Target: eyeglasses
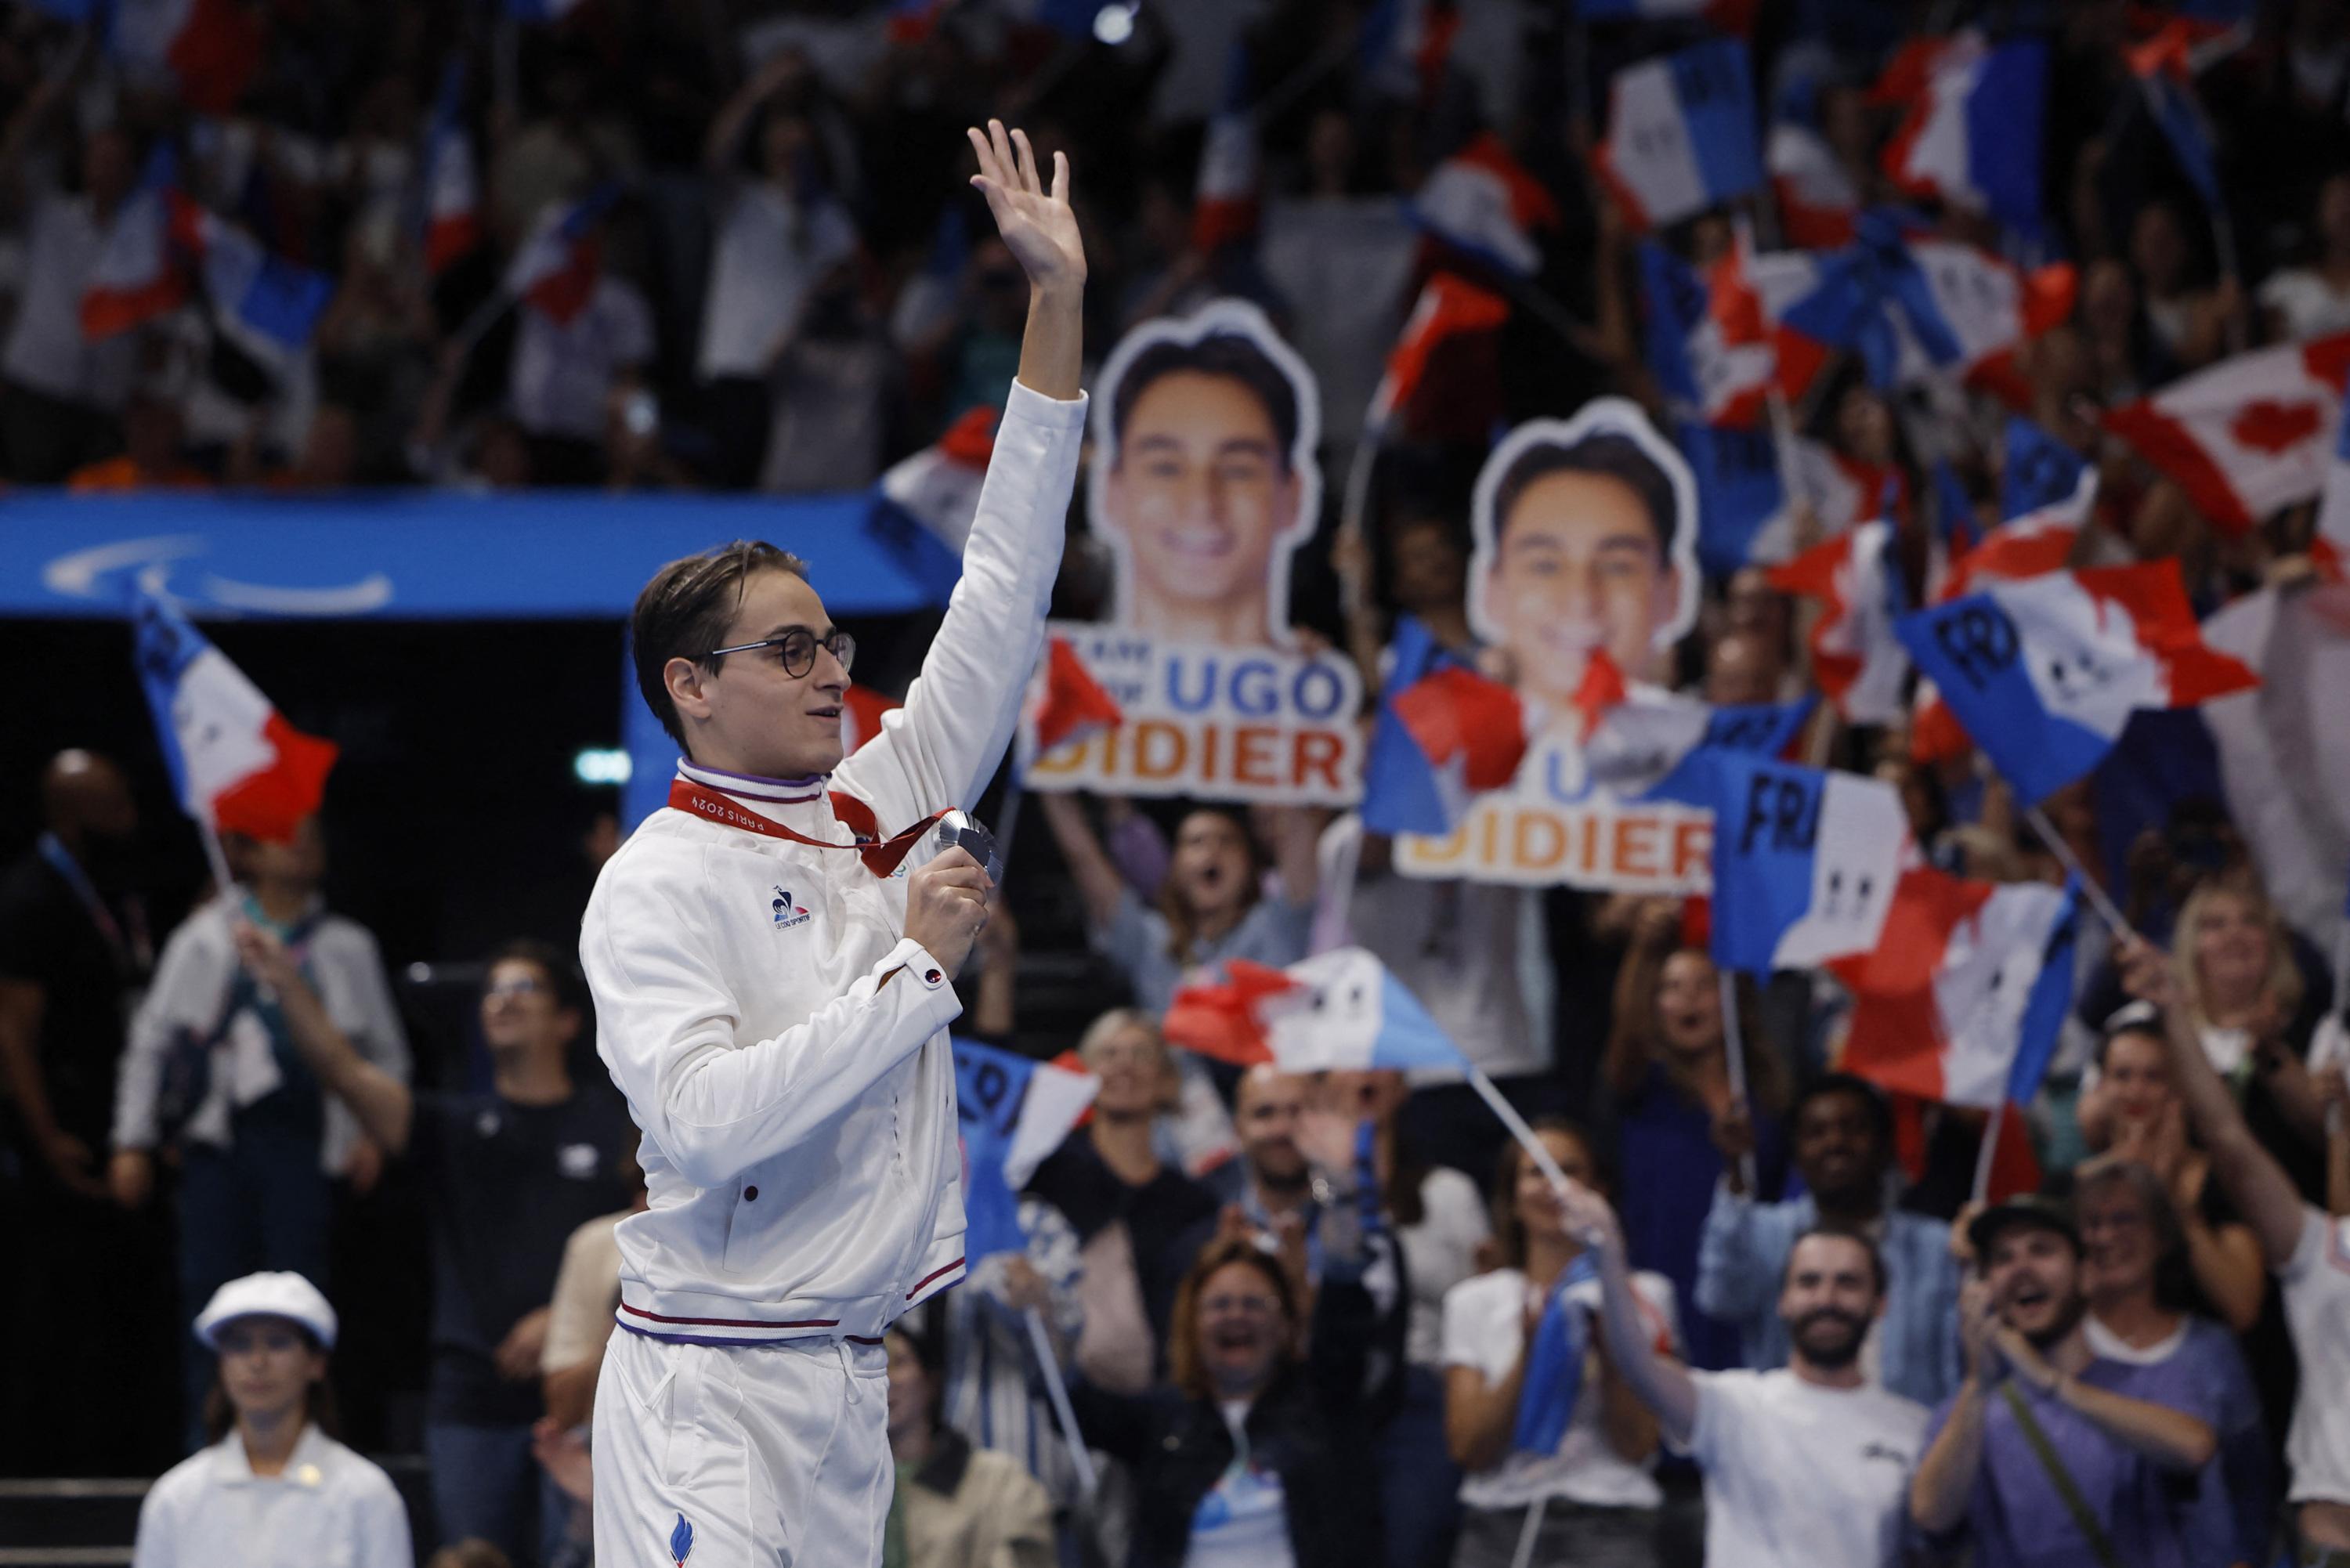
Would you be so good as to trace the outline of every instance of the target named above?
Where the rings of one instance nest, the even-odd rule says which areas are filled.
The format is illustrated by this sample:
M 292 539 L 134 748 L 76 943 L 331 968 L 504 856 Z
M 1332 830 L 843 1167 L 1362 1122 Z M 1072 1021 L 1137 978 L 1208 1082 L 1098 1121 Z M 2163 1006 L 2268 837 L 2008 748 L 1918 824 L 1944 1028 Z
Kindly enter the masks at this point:
M 851 633 L 836 628 L 821 639 L 806 628 L 794 627 L 775 638 L 712 650 L 702 657 L 713 660 L 731 653 L 774 649 L 786 676 L 796 679 L 807 676 L 814 668 L 816 649 L 820 646 L 830 652 L 847 674 L 853 662 L 857 644 Z
M 483 993 L 484 1000 L 495 1000 L 512 997 L 520 997 L 547 993 L 550 988 L 543 981 L 534 978 L 521 977 L 486 986 Z

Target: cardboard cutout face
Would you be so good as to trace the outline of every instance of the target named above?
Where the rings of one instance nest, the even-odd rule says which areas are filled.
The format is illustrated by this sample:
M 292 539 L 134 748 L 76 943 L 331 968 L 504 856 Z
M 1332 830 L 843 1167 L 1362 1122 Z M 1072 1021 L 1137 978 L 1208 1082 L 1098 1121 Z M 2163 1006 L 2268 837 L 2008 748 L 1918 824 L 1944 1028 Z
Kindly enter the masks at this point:
M 1567 421 L 1539 420 L 1517 427 L 1495 448 L 1481 472 L 1471 507 L 1476 549 L 1471 565 L 1470 617 L 1478 636 L 1505 651 L 1521 691 L 1555 712 L 1568 705 L 1582 684 L 1590 653 L 1603 649 L 1628 680 L 1660 679 L 1669 649 L 1695 621 L 1699 576 L 1695 557 L 1697 504 L 1694 482 L 1679 452 L 1656 431 L 1635 404 L 1609 397 L 1595 400 Z
M 1119 342 L 1105 366 L 1095 400 L 1090 520 L 1118 561 L 1115 624 L 1163 640 L 1232 648 L 1286 646 L 1290 556 L 1313 532 L 1321 500 L 1318 395 L 1311 374 L 1256 306 L 1219 299 L 1186 318 L 1146 322 Z

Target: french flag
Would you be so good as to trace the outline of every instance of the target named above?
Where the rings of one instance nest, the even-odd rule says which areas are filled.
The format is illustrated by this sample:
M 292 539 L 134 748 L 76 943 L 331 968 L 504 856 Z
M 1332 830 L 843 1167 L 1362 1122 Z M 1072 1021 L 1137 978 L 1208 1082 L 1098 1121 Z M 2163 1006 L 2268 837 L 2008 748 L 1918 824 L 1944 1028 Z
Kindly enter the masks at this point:
M 1401 412 L 1408 410 L 1428 380 L 1430 363 L 1450 344 L 1496 333 L 1507 322 L 1510 306 L 1502 297 L 1443 271 L 1430 275 L 1388 358 L 1373 399 L 1368 422 L 1376 430 L 1382 430 Z
M 2034 233 L 2040 227 L 2042 140 L 2050 55 L 2044 41 L 2020 38 L 1994 45 L 1970 29 L 1948 38 L 1918 40 L 1903 47 L 1871 91 L 1875 103 L 1908 111 L 1883 152 L 1883 168 L 1902 190 L 1996 218 L 2022 232 Z
M 219 117 L 233 114 L 265 55 L 266 32 L 259 9 L 233 0 L 112 0 L 108 40 L 110 52 L 130 66 L 156 75 L 167 74 L 178 83 L 180 101 L 196 114 Z
M 558 326 L 569 325 L 592 299 L 600 274 L 600 248 L 596 233 L 602 217 L 618 198 L 618 186 L 607 182 L 568 207 L 551 203 L 508 266 L 504 285 L 507 293 L 542 313 Z
M 1890 723 L 1903 714 L 1902 690 L 1909 671 L 1909 660 L 1893 629 L 1904 608 L 1902 576 L 1893 556 L 1894 527 L 1882 519 L 1866 523 L 1808 550 L 1769 572 L 1770 582 L 1780 590 L 1817 599 L 1824 607 L 1808 638 L 1816 683 L 1847 722 L 1861 724 Z
M 1956 372 L 1966 384 L 1994 394 L 2012 408 L 2030 407 L 2032 391 L 2016 363 L 2017 350 L 2071 318 L 2077 293 L 2077 271 L 2070 263 L 2054 263 L 2026 271 L 1972 244 L 1943 239 L 1910 239 L 1907 251 L 1926 286 L 1922 301 L 1903 293 L 1904 324 L 1922 362 L 1905 365 L 1898 373 L 1904 381 L 1922 380 L 1934 370 Z
M 1638 685 L 1600 714 L 1584 742 L 1583 757 L 1586 776 L 1625 796 L 1706 805 L 1711 799 L 1703 775 L 1709 758 L 1722 752 L 1783 758 L 1798 739 L 1816 703 L 1812 694 L 1785 704 L 1714 705 L 1649 686 Z
M 1223 981 L 1183 986 L 1175 993 L 1162 1027 L 1169 1043 L 1243 1067 L 1271 1064 L 1285 1074 L 1383 1069 L 1463 1069 L 1467 1060 L 1413 994 L 1370 952 L 1357 946 L 1332 950 L 1280 970 L 1243 960 L 1228 961 Z
M 1360 812 L 1365 829 L 1372 833 L 1441 836 L 1455 828 L 1475 794 L 1504 786 L 1514 775 L 1528 746 L 1528 728 L 1520 697 L 1513 689 L 1480 674 L 1464 659 L 1444 650 L 1417 618 L 1399 617 L 1390 646 L 1391 662 L 1371 741 Z
M 1809 127 L 1787 120 L 1773 126 L 1765 143 L 1764 165 L 1778 207 L 1783 233 L 1789 244 L 1804 249 L 1831 249 L 1852 242 L 1862 195 L 1824 137 Z
M 169 196 L 173 246 L 197 265 L 218 324 L 244 350 L 279 367 L 307 346 L 334 290 L 331 277 L 268 253 L 251 234 L 204 209 L 174 189 Z
M 1746 287 L 1734 254 L 1717 262 L 1712 278 L 1701 282 L 1695 270 L 1653 241 L 1642 243 L 1638 250 L 1647 317 L 1645 337 L 1650 369 L 1676 411 L 1709 425 L 1752 426 L 1761 419 L 1778 371 L 1773 330 L 1764 322 L 1752 290 Z
M 1043 1160 L 1054 1152 L 1087 1112 L 1100 1085 L 1096 1075 L 962 1038 L 953 1038 L 951 1045 L 956 1075 L 956 1108 L 963 1158 L 964 1256 L 971 1261 L 1002 1252 L 1024 1252 L 1027 1241 L 1017 1221 L 1018 1195 Z
M 2027 803 L 2035 803 L 2089 772 L 2116 744 L 2131 714 L 2140 709 L 2185 708 L 2259 684 L 2251 668 L 2203 643 L 2174 558 L 2128 566 L 2059 571 L 2019 581 L 1985 581 L 1973 592 L 1901 618 L 1895 630 L 1960 724 Z
M 1706 776 L 1713 816 L 1711 948 L 1717 965 L 1750 973 L 1811 967 L 1877 947 L 1902 872 L 1912 855 L 1908 819 L 1894 786 L 1872 778 L 1728 753 L 1709 757 Z
M 1659 21 L 1704 21 L 1721 32 L 1751 34 L 1758 0 L 1579 0 L 1574 10 L 1578 20 L 1606 22 Z
M 2096 471 L 2084 467 L 2076 477 L 2070 495 L 2003 522 L 1971 549 L 1955 557 L 1938 599 L 1946 601 L 1969 592 L 1978 579 L 2023 580 L 2064 569 L 2069 563 L 2094 506 L 2097 487 Z
M 1562 220 L 1559 207 L 1548 190 L 1511 156 L 1496 135 L 1486 131 L 1433 170 L 1407 205 L 1407 216 L 1431 238 L 1513 275 L 1529 276 L 1540 270 L 1542 256 L 1534 231 L 1556 228 Z
M 868 520 L 868 530 L 925 588 L 936 604 L 944 605 L 962 575 L 962 559 L 992 453 L 998 412 L 992 407 L 979 404 L 962 412 L 936 442 L 905 457 L 886 471 L 879 483 L 877 503 Z
M 2350 332 L 2236 356 L 2168 386 L 2153 396 L 2106 412 L 2105 427 L 2133 445 L 2150 464 L 2180 484 L 2205 519 L 2229 535 L 2241 535 L 2281 509 L 2314 499 L 2323 492 L 2330 440 L 2340 419 L 2345 374 L 2350 372 Z
M 1746 47 L 1735 38 L 1720 38 L 1618 71 L 1611 80 L 1608 131 L 1593 165 L 1637 230 L 1650 230 L 1728 202 L 1762 186 L 1752 74 Z
M 143 587 L 134 587 L 131 608 L 137 667 L 180 801 L 188 815 L 215 832 L 290 843 L 301 823 L 317 811 L 338 750 L 332 742 L 297 732 L 258 689 L 186 620 L 173 604 Z
M 891 43 L 902 45 L 920 43 L 931 36 L 947 12 L 951 9 L 954 0 L 891 0 L 888 12 L 887 35 Z
M 1208 123 L 1197 176 L 1191 242 L 1195 249 L 1209 254 L 1253 235 L 1257 228 L 1261 171 L 1256 122 L 1252 104 L 1250 55 L 1244 39 L 1232 43 L 1222 103 Z
M 1050 637 L 1024 701 L 1015 755 L 1015 774 L 1024 774 L 1035 758 L 1122 724 L 1124 713 L 1116 700 L 1087 670 L 1075 648 L 1066 637 Z
M 428 270 L 436 276 L 479 245 L 482 236 L 478 181 L 473 149 L 462 118 L 463 71 L 461 64 L 452 62 L 445 75 L 426 139 L 422 171 L 422 249 Z
M 172 249 L 172 199 L 177 163 L 169 145 L 159 145 L 149 157 L 139 186 L 118 206 L 80 300 L 79 317 L 83 336 L 92 341 L 111 337 L 169 313 L 185 302 L 190 293 L 189 281 Z
M 2194 78 L 2199 35 L 2205 31 L 2185 17 L 2174 17 L 2159 27 L 2150 37 L 2125 48 L 2124 57 L 2139 85 L 2148 112 L 2168 140 L 2180 171 L 2210 210 L 2223 210 L 2213 132 L 2195 92 Z
M 2078 891 L 2033 883 L 1999 884 L 1959 878 L 1928 867 L 1913 867 L 1901 877 L 1880 940 L 1872 951 L 1829 965 L 1854 997 L 1841 1066 L 1891 1092 L 1946 1104 L 1994 1109 L 2003 1102 L 2027 1104 L 2037 1094 L 2073 1002 Z
M 1363 82 L 1374 91 L 1386 97 L 1423 104 L 1433 102 L 1440 88 L 1461 19 L 1457 0 L 1378 0 L 1361 25 L 1360 46 Z

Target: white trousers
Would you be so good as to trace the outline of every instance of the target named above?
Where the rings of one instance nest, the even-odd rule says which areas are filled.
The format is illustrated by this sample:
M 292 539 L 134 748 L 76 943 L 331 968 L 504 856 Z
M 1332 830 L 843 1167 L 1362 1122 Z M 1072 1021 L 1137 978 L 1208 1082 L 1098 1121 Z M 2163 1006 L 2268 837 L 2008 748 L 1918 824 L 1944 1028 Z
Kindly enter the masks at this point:
M 605 1568 L 878 1568 L 895 1475 L 888 1439 L 886 1354 L 880 1346 L 819 1338 L 724 1347 L 656 1340 L 622 1329 L 609 1340 L 598 1386 L 593 1421 L 595 1562 Z

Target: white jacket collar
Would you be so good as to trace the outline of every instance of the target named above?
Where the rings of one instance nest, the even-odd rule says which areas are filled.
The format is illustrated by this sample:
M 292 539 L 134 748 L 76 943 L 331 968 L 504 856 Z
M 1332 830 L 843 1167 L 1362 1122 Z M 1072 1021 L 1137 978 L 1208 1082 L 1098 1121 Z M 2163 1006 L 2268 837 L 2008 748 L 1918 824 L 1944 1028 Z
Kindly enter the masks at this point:
M 829 775 L 819 774 L 798 779 L 775 779 L 715 769 L 680 759 L 676 776 L 718 793 L 759 816 L 800 832 L 825 836 L 836 825 L 827 793 Z
M 226 1486 L 262 1484 L 280 1481 L 314 1490 L 325 1484 L 328 1439 L 314 1423 L 307 1423 L 280 1475 L 274 1477 L 257 1477 L 252 1469 L 240 1431 L 234 1427 L 214 1448 L 218 1483 Z

